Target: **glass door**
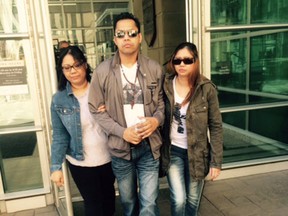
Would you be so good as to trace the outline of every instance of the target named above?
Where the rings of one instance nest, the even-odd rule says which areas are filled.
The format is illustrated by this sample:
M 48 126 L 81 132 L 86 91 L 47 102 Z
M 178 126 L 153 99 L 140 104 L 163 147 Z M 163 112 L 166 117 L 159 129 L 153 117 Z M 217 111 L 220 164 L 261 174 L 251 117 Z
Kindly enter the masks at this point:
M 72 2 L 70 1 L 59 1 L 49 0 L 48 3 L 54 50 L 57 55 L 59 47 L 59 42 L 66 41 L 73 45 L 78 45 L 87 57 L 88 62 L 93 69 L 101 62 L 106 59 L 111 57 L 115 53 L 116 49 L 113 42 L 113 20 L 116 15 L 122 12 L 128 11 L 130 0 L 103 1 L 95 0 L 86 1 L 76 0 Z M 73 207 L 81 205 L 82 198 L 67 168 L 66 163 L 63 164 L 64 182 L 64 187 L 60 188 L 54 186 L 56 202 L 57 208 L 61 215 L 73 216 Z
M 48 2 L 49 6 L 50 20 L 55 50 L 56 52 L 58 48 L 58 43 L 63 40 L 67 41 L 72 45 L 77 45 L 86 53 L 88 61 L 92 68 L 94 68 L 102 61 L 112 56 L 116 50 L 113 41 L 113 20 L 116 15 L 122 12 L 128 11 L 131 4 L 129 0 L 104 1 L 94 0 L 89 0 L 84 2 L 80 0 L 71 1 L 67 2 L 62 0 L 60 1 L 49 0 Z
M 36 202 L 23 205 L 23 208 L 42 207 L 53 203 L 53 195 L 49 178 L 49 160 L 50 130 L 49 103 L 52 93 L 52 87 L 55 80 L 53 73 L 54 67 L 52 62 L 53 56 L 50 54 L 52 49 L 51 40 L 46 39 L 50 37 L 45 28 L 45 1 L 37 2 L 30 5 L 28 1 L 22 0 L 0 0 L 0 109 L 0 205 L 0 212 L 16 211 L 11 207 L 7 207 L 10 200 L 17 201 L 22 206 L 22 198 L 29 197 L 35 197 L 35 199 L 41 200 L 41 203 Z M 37 16 L 37 20 L 30 19 Z

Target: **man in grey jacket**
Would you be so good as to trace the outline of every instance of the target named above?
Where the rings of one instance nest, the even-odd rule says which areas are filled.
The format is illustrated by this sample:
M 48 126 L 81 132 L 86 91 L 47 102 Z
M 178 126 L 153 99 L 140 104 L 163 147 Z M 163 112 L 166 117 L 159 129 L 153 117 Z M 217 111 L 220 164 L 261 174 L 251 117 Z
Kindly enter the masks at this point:
M 118 50 L 113 58 L 105 61 L 100 64 L 93 73 L 89 96 L 89 107 L 90 111 L 99 124 L 104 128 L 109 138 L 108 144 L 112 158 L 112 165 L 113 171 L 117 179 L 124 215 L 159 215 L 159 210 L 156 201 L 158 196 L 159 186 L 158 176 L 160 149 L 162 142 L 158 127 L 164 123 L 164 107 L 162 87 L 163 75 L 162 67 L 156 62 L 140 54 L 139 51 L 142 39 L 139 20 L 129 13 L 123 13 L 118 16 L 114 22 L 114 42 L 118 48 Z M 103 105 L 105 106 L 105 111 L 99 113 L 97 109 Z M 137 180 L 139 183 L 139 197 L 137 193 Z

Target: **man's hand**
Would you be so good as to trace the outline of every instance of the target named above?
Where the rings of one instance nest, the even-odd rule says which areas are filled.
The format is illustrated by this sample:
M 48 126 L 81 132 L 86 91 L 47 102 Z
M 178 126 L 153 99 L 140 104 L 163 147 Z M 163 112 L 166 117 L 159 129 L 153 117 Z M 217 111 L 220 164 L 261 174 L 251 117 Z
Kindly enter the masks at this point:
M 159 124 L 158 120 L 156 118 L 152 117 L 140 117 L 140 123 L 138 123 L 135 125 L 125 129 L 123 136 L 124 140 L 135 145 L 138 144 L 144 139 L 148 137 L 158 128 Z
M 135 144 L 135 145 L 140 143 L 142 139 L 137 132 L 137 130 L 135 126 L 130 126 L 132 127 L 129 127 L 124 130 L 123 139 L 128 142 L 134 144 Z
M 143 139 L 147 138 L 148 137 L 158 128 L 159 124 L 159 123 L 157 119 L 153 117 L 144 117 L 139 119 L 142 121 L 136 125 L 137 127 L 137 132 L 139 136 Z

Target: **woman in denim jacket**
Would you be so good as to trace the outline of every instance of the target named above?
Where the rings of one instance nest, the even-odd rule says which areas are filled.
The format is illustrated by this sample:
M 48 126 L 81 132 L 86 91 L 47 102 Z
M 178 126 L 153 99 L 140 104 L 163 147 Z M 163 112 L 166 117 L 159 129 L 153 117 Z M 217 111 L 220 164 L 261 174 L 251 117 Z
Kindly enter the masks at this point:
M 185 42 L 177 46 L 168 64 L 169 71 L 166 75 L 163 87 L 165 92 L 164 96 L 165 104 L 165 122 L 163 128 L 163 145 L 161 151 L 161 173 L 167 174 L 170 191 L 171 207 L 171 212 L 173 216 L 193 216 L 197 215 L 199 205 L 204 185 L 205 176 L 209 173 L 209 178 L 213 180 L 220 174 L 223 150 L 222 126 L 222 122 L 215 85 L 209 80 L 200 74 L 198 52 L 196 46 L 191 43 Z
M 100 215 L 103 216 L 113 216 L 115 209 L 115 202 L 114 177 L 111 166 L 111 160 L 107 146 L 107 136 L 90 114 L 88 107 L 88 95 L 91 70 L 83 53 L 77 46 L 70 46 L 64 49 L 60 55 L 57 66 L 57 71 L 60 75 L 58 87 L 58 92 L 53 96 L 51 106 L 51 112 L 53 132 L 53 137 L 51 163 L 51 180 L 59 186 L 63 186 L 63 174 L 61 169 L 63 161 L 66 159 L 72 176 L 84 200 L 85 210 L 85 215 L 90 216 Z

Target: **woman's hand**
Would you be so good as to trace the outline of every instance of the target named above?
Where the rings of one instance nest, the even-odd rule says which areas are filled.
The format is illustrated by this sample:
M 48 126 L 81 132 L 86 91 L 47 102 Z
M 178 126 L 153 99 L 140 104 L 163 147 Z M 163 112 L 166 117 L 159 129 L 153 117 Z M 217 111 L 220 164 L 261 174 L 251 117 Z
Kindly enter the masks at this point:
M 214 180 L 220 175 L 221 169 L 217 168 L 210 168 L 210 174 L 209 172 L 210 178 L 212 181 Z
M 98 107 L 97 111 L 98 113 L 101 112 L 105 112 L 106 110 L 106 109 L 105 105 L 102 105 Z
M 54 171 L 51 175 L 50 179 L 59 187 L 64 185 L 64 183 L 63 172 L 60 170 L 56 170 L 58 171 Z

